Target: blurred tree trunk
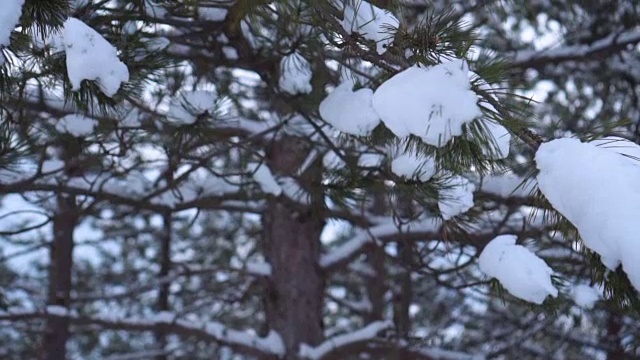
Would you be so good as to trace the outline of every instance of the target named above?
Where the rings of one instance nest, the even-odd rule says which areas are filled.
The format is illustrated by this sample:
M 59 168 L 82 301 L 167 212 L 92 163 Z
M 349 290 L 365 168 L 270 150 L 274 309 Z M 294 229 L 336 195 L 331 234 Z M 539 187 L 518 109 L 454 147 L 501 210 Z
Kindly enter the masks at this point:
M 169 274 L 171 270 L 171 252 L 172 230 L 172 219 L 171 212 L 169 211 L 163 214 L 163 224 L 160 248 L 160 257 L 159 261 L 160 265 L 160 270 L 158 274 L 158 278 L 161 282 L 159 289 L 157 301 L 157 311 L 170 311 L 170 306 L 169 301 L 170 283 L 166 282 L 166 278 Z M 160 350 L 164 350 L 167 344 L 166 333 L 162 330 L 158 330 L 155 335 L 157 345 Z M 165 360 L 168 358 L 164 353 L 156 356 L 155 360 Z
M 59 306 L 69 309 L 70 303 L 70 293 L 72 286 L 72 270 L 73 258 L 72 254 L 74 242 L 73 235 L 74 229 L 78 221 L 78 214 L 75 196 L 57 195 L 57 202 L 58 207 L 53 219 L 53 242 L 51 246 L 50 257 L 48 301 L 48 306 Z M 63 360 L 67 359 L 66 350 L 66 344 L 70 334 L 69 329 L 69 319 L 62 317 L 48 317 L 46 323 L 46 330 L 43 345 L 43 359 L 50 360 Z
M 404 241 L 402 238 L 397 242 L 397 265 L 398 272 L 396 276 L 396 286 L 394 290 L 394 321 L 398 337 L 402 339 L 407 339 L 410 334 L 411 328 L 411 322 L 409 310 L 413 299 L 412 266 L 414 254 L 414 250 L 411 242 Z M 418 217 L 412 205 L 413 201 L 409 194 L 400 194 L 398 202 L 400 204 L 399 213 L 403 222 Z
M 374 273 L 366 287 L 367 295 L 371 304 L 371 310 L 365 320 L 366 323 L 382 320 L 384 317 L 385 299 L 384 299 L 387 288 L 385 280 L 387 276 L 385 266 L 385 262 L 386 256 L 384 248 L 376 245 L 371 247 L 367 254 L 368 263 Z M 371 207 L 371 213 L 378 216 L 382 216 L 386 213 L 387 207 L 385 188 L 378 188 L 373 190 L 373 203 Z
M 409 336 L 411 329 L 411 321 L 409 311 L 413 296 L 413 286 L 411 276 L 411 264 L 413 257 L 413 250 L 412 245 L 399 241 L 397 245 L 398 257 L 400 263 L 398 268 L 400 271 L 397 278 L 397 287 L 394 299 L 394 321 L 398 336 L 405 339 Z
M 297 359 L 300 344 L 316 345 L 323 340 L 323 304 L 325 285 L 319 262 L 321 248 L 320 237 L 325 222 L 314 206 L 293 204 L 291 200 L 282 195 L 269 200 L 262 218 L 265 254 L 272 270 L 266 302 L 267 321 L 271 328 L 279 332 L 284 342 L 287 353 L 285 360 Z M 291 176 L 305 159 L 308 151 L 302 147 L 302 139 L 284 138 L 275 143 L 267 154 L 267 159 L 270 167 L 275 173 Z M 303 175 L 299 181 L 306 192 L 312 193 L 312 183 L 320 184 L 321 164 L 315 161 Z M 311 202 L 322 201 L 311 195 Z
M 622 339 L 620 338 L 623 325 L 621 316 L 617 310 L 611 310 L 608 315 L 606 333 L 605 343 L 609 346 L 609 352 L 608 350 L 606 360 L 621 360 L 630 359 L 630 357 L 627 357 L 621 342 Z

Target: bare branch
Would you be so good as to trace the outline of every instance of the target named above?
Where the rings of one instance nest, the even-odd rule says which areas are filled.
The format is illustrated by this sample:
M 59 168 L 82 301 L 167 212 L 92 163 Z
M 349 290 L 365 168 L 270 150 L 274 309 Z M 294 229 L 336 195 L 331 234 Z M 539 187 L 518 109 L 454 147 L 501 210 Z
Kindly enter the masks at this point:
M 179 317 L 175 314 L 167 312 L 162 312 L 146 318 L 123 318 L 107 316 L 81 316 L 69 312 L 66 308 L 58 306 L 49 306 L 45 311 L 18 311 L 0 312 L 0 321 L 22 321 L 55 317 L 60 318 L 68 318 L 71 323 L 81 325 L 95 325 L 106 329 L 138 331 L 156 331 L 160 330 L 180 336 L 192 336 L 202 340 L 222 344 L 242 353 L 255 356 L 282 356 L 284 352 L 284 346 L 278 334 L 272 330 L 266 338 L 258 337 L 247 332 L 231 329 L 217 322 L 207 322 L 188 320 Z
M 616 34 L 612 34 L 589 45 L 574 45 L 539 51 L 523 51 L 515 53 L 512 66 L 518 68 L 531 68 L 540 69 L 548 65 L 555 65 L 569 61 L 596 61 L 599 59 L 610 56 L 623 50 L 628 46 L 640 43 L 640 30 L 634 29 Z

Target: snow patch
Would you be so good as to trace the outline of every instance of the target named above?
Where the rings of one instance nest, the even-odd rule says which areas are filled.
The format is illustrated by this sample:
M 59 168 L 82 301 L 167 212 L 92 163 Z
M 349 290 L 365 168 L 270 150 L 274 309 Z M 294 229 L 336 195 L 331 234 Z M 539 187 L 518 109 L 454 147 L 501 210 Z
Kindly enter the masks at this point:
M 425 156 L 408 152 L 397 157 L 391 162 L 391 171 L 397 176 L 409 179 L 416 179 L 422 182 L 426 182 L 434 176 L 436 172 L 436 165 L 433 159 Z
M 212 90 L 209 91 L 201 90 L 195 91 L 187 91 L 172 99 L 167 117 L 173 123 L 181 125 L 195 123 L 199 117 L 207 114 L 212 116 L 216 111 L 217 92 Z
M 380 122 L 380 118 L 373 108 L 372 100 L 373 96 L 373 91 L 367 88 L 363 88 L 353 92 L 353 82 L 347 81 L 342 83 L 337 87 L 320 103 L 319 110 L 321 117 L 327 122 L 337 129 L 345 133 L 358 136 L 368 136 L 371 132 Z
M 168 13 L 166 9 L 161 5 L 156 2 L 158 1 L 152 0 L 145 0 L 145 4 L 144 8 L 146 15 L 152 18 L 160 19 L 163 18 L 167 17 Z
M 398 225 L 391 219 L 366 229 L 359 229 L 353 238 L 338 246 L 337 246 L 328 253 L 321 256 L 319 263 L 324 268 L 328 268 L 349 258 L 358 253 L 361 249 L 379 239 L 397 234 L 401 232 Z M 440 229 L 441 223 L 438 219 L 431 217 L 414 221 L 406 225 L 403 230 L 405 234 L 413 232 L 417 233 L 436 232 Z
M 388 46 L 393 42 L 394 32 L 393 28 L 397 29 L 399 26 L 399 20 L 390 12 L 379 8 L 366 1 L 360 0 L 349 0 L 345 5 L 342 25 L 345 31 L 351 34 L 355 31 L 364 37 L 364 38 L 375 42 L 378 54 L 382 54 L 386 51 Z
M 251 262 L 247 263 L 245 267 L 247 272 L 253 275 L 268 277 L 272 275 L 272 270 L 271 266 L 268 262 L 262 261 L 258 262 Z
M 160 51 L 164 50 L 169 47 L 171 43 L 170 40 L 165 37 L 160 36 L 158 37 L 151 38 L 145 41 L 145 45 L 147 46 L 149 50 L 154 51 Z
M 281 90 L 292 95 L 301 94 L 309 94 L 312 90 L 311 80 L 313 76 L 310 63 L 301 55 L 297 53 L 293 53 L 293 54 L 283 57 L 280 64 L 280 68 L 281 72 L 279 82 L 279 86 Z
M 222 51 L 225 57 L 226 58 L 230 60 L 237 60 L 239 57 L 237 50 L 234 47 L 230 46 L 223 46 L 222 49 Z
M 582 308 L 587 309 L 592 309 L 597 301 L 600 299 L 600 292 L 596 289 L 590 286 L 580 284 L 573 287 L 571 295 L 576 305 Z
M 333 170 L 343 168 L 347 166 L 340 156 L 334 151 L 332 150 L 328 150 L 323 157 L 323 166 L 328 170 Z
M 412 135 L 418 136 L 427 144 L 440 147 L 446 144 L 452 137 L 462 135 L 462 125 L 482 116 L 481 112 L 477 104 L 477 96 L 470 88 L 467 65 L 461 60 L 457 60 L 427 68 L 413 66 L 397 74 L 382 84 L 373 95 L 373 107 L 384 123 L 396 136 L 402 138 Z
M 166 311 L 161 311 L 153 315 L 152 320 L 159 323 L 169 324 L 175 321 L 179 317 L 174 313 L 173 313 Z
M 364 153 L 359 156 L 358 162 L 358 166 L 363 167 L 379 167 L 382 163 L 384 160 L 384 154 L 374 153 Z
M 274 195 L 278 196 L 282 193 L 282 189 L 276 180 L 274 176 L 268 166 L 263 162 L 261 163 L 252 163 L 248 165 L 248 170 L 252 175 L 254 179 L 258 184 L 263 191 Z
M 57 159 L 47 159 L 49 160 L 45 160 L 42 164 L 42 168 L 41 169 L 43 173 L 49 173 L 56 172 L 63 169 L 65 165 L 64 161 Z
M 67 69 L 73 92 L 79 90 L 83 80 L 95 80 L 103 93 L 110 97 L 115 95 L 122 83 L 129 81 L 129 72 L 127 66 L 118 59 L 117 50 L 97 32 L 83 22 L 75 18 L 69 18 L 64 24 L 63 33 Z
M 98 124 L 97 120 L 90 118 L 80 114 L 70 114 L 61 118 L 56 122 L 55 127 L 57 131 L 63 133 L 67 133 L 77 137 L 87 136 L 93 133 L 95 128 Z
M 503 159 L 508 157 L 510 149 L 511 135 L 505 127 L 493 121 L 483 121 L 482 122 L 486 131 L 491 138 L 489 140 L 489 148 L 482 147 L 482 154 L 496 160 Z
M 482 355 L 473 355 L 455 351 L 447 350 L 439 348 L 426 348 L 420 350 L 420 353 L 426 356 L 432 360 L 485 360 L 486 357 Z
M 202 6 L 198 8 L 198 14 L 199 18 L 207 21 L 218 22 L 223 21 L 226 17 L 228 11 L 224 8 L 212 7 L 208 7 Z
M 448 220 L 469 210 L 474 205 L 473 194 L 475 187 L 469 180 L 461 176 L 455 175 L 446 180 L 444 184 L 444 188 L 440 191 L 438 205 L 439 209 L 444 220 Z
M 540 258 L 523 246 L 515 244 L 517 237 L 513 235 L 501 235 L 492 240 L 484 249 L 480 255 L 479 260 L 480 270 L 490 277 L 497 279 L 508 292 L 519 298 L 532 303 L 541 304 L 548 296 L 557 297 L 558 291 L 551 282 L 552 269 Z
M 50 305 L 46 307 L 46 313 L 61 317 L 69 315 L 69 309 L 63 306 L 55 305 Z
M 539 147 L 535 157 L 536 164 L 540 171 L 537 177 L 539 188 L 554 208 L 570 221 L 578 230 L 585 246 L 600 255 L 602 263 L 613 272 L 620 263 L 635 288 L 640 290 L 640 227 L 638 221 L 640 206 L 640 162 L 603 146 L 597 146 L 592 143 L 583 143 L 578 139 L 564 138 L 544 143 Z
M 503 174 L 496 174 L 487 176 L 482 179 L 480 187 L 480 190 L 486 193 L 505 198 L 510 197 L 527 197 L 532 195 L 534 189 L 535 181 L 527 179 L 510 172 Z
M 300 357 L 312 360 L 321 359 L 328 355 L 331 352 L 347 345 L 361 342 L 373 339 L 377 337 L 378 333 L 393 328 L 393 323 L 389 321 L 376 321 L 361 329 L 348 333 L 330 338 L 316 347 L 312 347 L 306 344 L 301 344 L 299 353 Z
M 589 143 L 599 147 L 603 149 L 609 150 L 628 157 L 635 160 L 640 160 L 640 146 L 635 143 L 623 138 L 614 136 L 609 136 L 598 139 L 593 140 Z

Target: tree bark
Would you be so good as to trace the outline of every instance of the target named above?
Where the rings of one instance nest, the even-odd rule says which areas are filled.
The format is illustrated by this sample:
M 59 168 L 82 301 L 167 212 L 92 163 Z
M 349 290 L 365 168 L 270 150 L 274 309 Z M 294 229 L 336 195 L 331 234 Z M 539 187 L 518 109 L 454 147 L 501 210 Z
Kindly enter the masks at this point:
M 372 247 L 367 254 L 367 261 L 375 273 L 366 286 L 367 295 L 371 304 L 371 310 L 365 318 L 365 323 L 370 323 L 384 319 L 385 299 L 387 288 L 385 279 L 387 275 L 385 266 L 386 256 L 384 248 L 376 245 Z M 385 188 L 384 187 L 373 190 L 373 203 L 370 210 L 373 215 L 382 216 L 387 212 L 387 206 Z
M 172 222 L 172 215 L 170 211 L 163 214 L 163 227 L 162 231 L 159 258 L 160 270 L 158 274 L 158 280 L 164 280 L 169 274 L 172 266 L 171 261 Z M 169 301 L 170 283 L 163 281 L 160 285 L 156 307 L 158 312 L 163 311 L 169 311 L 170 307 Z M 164 350 L 167 344 L 166 333 L 162 328 L 155 333 L 156 343 L 160 350 Z M 160 354 L 155 357 L 156 360 L 167 360 L 167 354 Z
M 410 334 L 412 325 L 410 315 L 410 306 L 413 300 L 412 267 L 414 252 L 412 244 L 401 237 L 396 243 L 397 249 L 397 255 L 399 272 L 396 279 L 397 285 L 394 295 L 394 319 L 397 335 L 400 339 L 407 339 Z M 402 216 L 404 222 L 410 219 L 416 218 L 416 214 L 412 199 L 406 194 L 400 194 L 400 204 L 399 212 Z
M 399 287 L 394 298 L 394 321 L 397 333 L 399 337 L 405 339 L 409 336 L 411 329 L 411 321 L 409 311 L 413 296 L 413 290 L 410 266 L 412 259 L 413 248 L 408 244 L 399 241 L 397 244 L 398 254 L 398 258 L 401 263 L 400 266 L 401 271 L 397 279 Z
M 325 222 L 317 207 L 312 204 L 322 199 L 312 195 L 311 206 L 295 205 L 283 195 L 270 199 L 262 216 L 265 253 L 272 270 L 266 301 L 267 320 L 270 328 L 278 332 L 284 341 L 287 354 L 284 359 L 289 360 L 298 359 L 299 348 L 301 344 L 318 345 L 323 339 L 323 307 L 325 284 L 319 261 L 321 248 L 320 237 Z M 300 147 L 301 139 L 287 138 L 277 142 L 267 154 L 268 163 L 274 173 L 291 176 L 309 153 Z M 306 192 L 313 193 L 313 183 L 319 184 L 321 164 L 316 162 L 301 176 L 300 183 Z
M 609 314 L 607 319 L 606 332 L 606 336 L 605 341 L 610 349 L 607 353 L 606 360 L 621 360 L 630 359 L 630 357 L 627 357 L 623 347 L 621 343 L 621 334 L 623 325 L 621 316 L 618 310 L 612 310 Z
M 75 196 L 58 195 L 57 200 L 58 209 L 54 215 L 53 224 L 53 242 L 51 246 L 50 257 L 48 300 L 48 306 L 59 306 L 69 309 L 70 303 L 70 293 L 72 285 L 73 245 L 74 245 L 73 232 L 78 220 L 78 214 Z M 66 344 L 70 335 L 68 319 L 63 317 L 49 317 L 46 322 L 46 329 L 44 337 L 42 358 L 46 360 L 63 360 L 67 358 L 66 351 Z
M 370 323 L 384 319 L 385 300 L 385 296 L 387 288 L 385 281 L 386 276 L 385 261 L 386 255 L 383 248 L 376 246 L 371 248 L 368 253 L 368 262 L 375 273 L 366 287 L 367 291 L 367 295 L 371 304 L 371 309 L 365 318 L 365 323 Z

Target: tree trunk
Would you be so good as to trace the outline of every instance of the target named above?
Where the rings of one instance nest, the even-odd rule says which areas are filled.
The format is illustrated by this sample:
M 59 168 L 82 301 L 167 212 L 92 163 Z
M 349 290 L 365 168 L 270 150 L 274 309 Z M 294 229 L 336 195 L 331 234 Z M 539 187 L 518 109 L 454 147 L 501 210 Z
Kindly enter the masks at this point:
M 620 338 L 623 325 L 620 313 L 616 310 L 611 310 L 608 316 L 607 323 L 607 329 L 605 341 L 610 349 L 607 353 L 606 360 L 622 360 L 629 359 L 631 358 L 626 356 L 624 349 L 621 343 L 621 338 Z
M 412 255 L 413 249 L 411 245 L 400 241 L 397 243 L 398 253 L 398 258 L 400 262 L 400 268 L 401 270 L 397 280 L 399 288 L 397 290 L 394 301 L 394 321 L 397 333 L 399 337 L 405 339 L 409 336 L 411 329 L 411 321 L 409 311 L 413 296 L 413 288 L 411 278 L 411 271 L 410 266 L 412 259 Z
M 70 293 L 72 285 L 72 266 L 73 260 L 72 255 L 74 242 L 73 237 L 73 232 L 78 220 L 78 214 L 74 196 L 58 195 L 57 200 L 58 207 L 53 219 L 53 232 L 54 236 L 50 254 L 49 283 L 48 306 L 59 306 L 69 309 L 70 303 Z M 46 331 L 44 337 L 42 358 L 48 360 L 63 360 L 67 358 L 66 351 L 66 344 L 70 334 L 69 329 L 69 319 L 61 317 L 49 317 L 46 322 Z
M 387 276 L 385 267 L 386 255 L 384 248 L 376 245 L 371 247 L 367 254 L 367 261 L 375 273 L 370 279 L 366 287 L 368 297 L 371 304 L 371 310 L 365 318 L 366 324 L 384 319 L 385 299 L 385 295 L 387 290 L 387 286 L 385 280 Z M 370 210 L 371 213 L 378 216 L 383 216 L 387 210 L 387 206 L 385 188 L 381 187 L 373 190 L 373 203 Z
M 384 319 L 385 300 L 385 296 L 387 288 L 385 281 L 386 274 L 385 267 L 385 261 L 386 255 L 383 248 L 376 246 L 369 249 L 367 261 L 375 273 L 370 279 L 366 287 L 368 297 L 371 304 L 371 308 L 370 311 L 365 318 L 365 323 L 370 323 Z
M 170 283 L 164 281 L 169 274 L 172 266 L 171 261 L 172 222 L 171 212 L 167 212 L 163 214 L 163 227 L 162 231 L 159 258 L 160 270 L 158 274 L 158 279 L 164 282 L 160 283 L 156 307 L 158 312 L 163 311 L 169 311 L 170 307 L 169 301 Z M 155 335 L 157 345 L 160 350 L 164 350 L 167 344 L 166 333 L 164 330 L 158 330 Z M 167 358 L 166 354 L 160 354 L 155 357 L 156 360 L 166 360 Z
M 402 339 L 407 339 L 410 334 L 411 328 L 410 308 L 413 298 L 413 288 L 411 276 L 412 274 L 413 252 L 414 250 L 411 243 L 401 238 L 397 243 L 397 255 L 399 272 L 396 279 L 397 285 L 394 295 L 394 321 L 398 337 Z M 405 221 L 416 218 L 415 208 L 412 206 L 413 202 L 407 193 L 400 195 L 400 213 Z
M 325 222 L 321 214 L 313 209 L 322 208 L 313 206 L 313 201 L 323 201 L 312 194 L 312 206 L 295 205 L 283 195 L 268 201 L 266 209 L 262 217 L 265 254 L 271 266 L 272 272 L 266 302 L 267 321 L 270 327 L 279 333 L 283 340 L 287 351 L 286 360 L 297 359 L 300 345 L 304 344 L 315 345 L 323 341 L 323 317 L 324 281 L 319 262 L 321 248 L 320 237 Z M 304 159 L 307 152 L 300 148 L 300 140 L 293 138 L 280 140 L 272 147 L 267 155 L 272 172 L 284 175 L 292 175 Z M 302 177 L 301 184 L 307 192 L 312 193 L 312 185 L 316 180 L 319 185 L 320 163 L 315 162 Z

